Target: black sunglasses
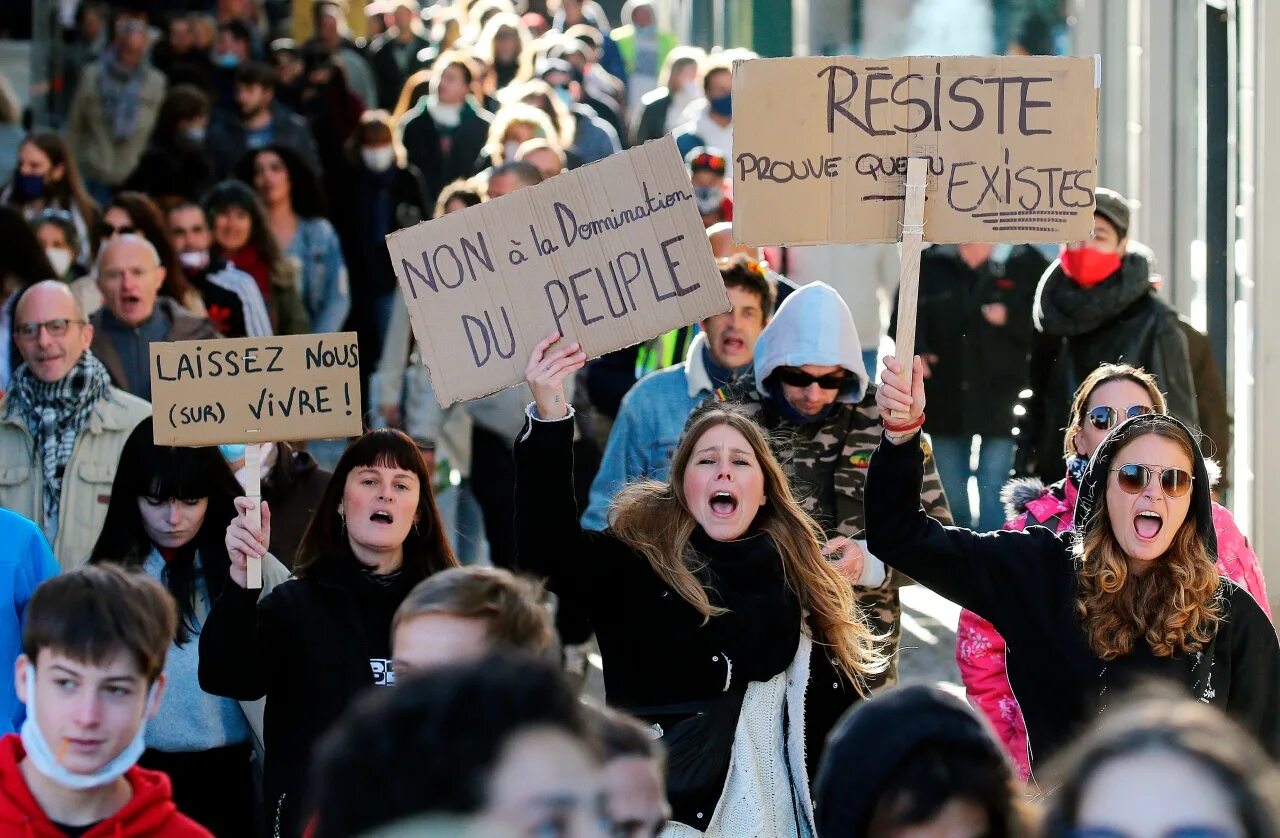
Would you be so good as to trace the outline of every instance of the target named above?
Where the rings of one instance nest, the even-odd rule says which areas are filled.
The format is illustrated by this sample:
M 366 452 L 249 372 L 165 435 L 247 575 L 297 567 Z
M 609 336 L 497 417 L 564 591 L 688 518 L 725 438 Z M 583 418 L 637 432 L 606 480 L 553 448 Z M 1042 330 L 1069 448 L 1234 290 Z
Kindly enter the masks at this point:
M 1195 478 L 1186 471 L 1178 468 L 1167 468 L 1134 463 L 1130 463 L 1111 470 L 1117 474 L 1117 482 L 1121 489 L 1129 494 L 1141 494 L 1149 484 L 1154 473 L 1159 473 L 1161 487 L 1165 495 L 1171 498 L 1180 498 L 1188 492 Z
M 119 227 L 115 227 L 105 222 L 99 222 L 96 226 L 96 231 L 100 239 L 104 239 L 112 237 L 116 235 L 127 235 L 134 234 L 138 231 L 134 225 L 126 225 Z
M 1117 410 L 1109 406 L 1099 406 L 1088 411 L 1087 416 L 1091 424 L 1098 430 L 1102 431 L 1109 430 L 1117 425 L 1120 421 Z M 1153 408 L 1141 405 L 1134 405 L 1125 410 L 1124 415 L 1126 419 L 1153 413 Z
M 815 383 L 823 390 L 838 390 L 850 380 L 850 376 L 846 372 L 832 373 L 820 376 L 814 376 L 800 369 L 789 367 L 779 367 L 775 373 L 782 383 L 799 388 L 806 388 Z

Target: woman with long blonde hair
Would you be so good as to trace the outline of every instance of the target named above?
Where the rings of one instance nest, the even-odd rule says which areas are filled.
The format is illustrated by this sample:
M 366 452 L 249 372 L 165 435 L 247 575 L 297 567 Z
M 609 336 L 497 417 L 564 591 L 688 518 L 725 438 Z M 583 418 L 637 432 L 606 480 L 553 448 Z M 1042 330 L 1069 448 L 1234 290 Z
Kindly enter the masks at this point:
M 869 468 L 866 498 L 868 545 L 876 557 L 992 623 L 1005 641 L 1008 682 L 1025 719 L 1031 768 L 1055 753 L 1133 683 L 1153 678 L 1168 680 L 1193 698 L 1221 707 L 1275 756 L 1280 753 L 1280 644 L 1266 615 L 1245 589 L 1219 576 L 1209 474 L 1195 437 L 1180 421 L 1163 414 L 1128 410 L 1093 451 L 1079 480 L 1073 531 L 1057 533 L 1044 526 L 981 535 L 932 522 L 919 510 L 918 491 L 922 458 L 919 440 L 925 403 L 922 368 L 918 357 L 908 386 L 896 359 L 888 358 L 877 400 L 881 408 L 907 418 L 887 428 Z
M 694 414 L 674 455 L 667 481 L 647 480 L 624 488 L 615 502 L 612 527 L 604 532 L 584 531 L 579 525 L 572 484 L 572 410 L 564 398 L 564 382 L 583 366 L 586 357 L 575 343 L 552 350 L 553 335 L 534 347 L 525 375 L 536 399 L 517 445 L 516 534 L 521 568 L 548 575 L 552 590 L 588 614 L 601 647 L 607 702 L 650 723 L 668 747 L 668 792 L 674 815 L 663 835 L 732 834 L 811 835 L 815 832 L 808 784 L 827 733 L 841 714 L 865 692 L 864 678 L 886 665 L 855 606 L 850 581 L 861 572 L 861 555 L 836 540 L 824 546 L 820 529 L 799 507 L 761 429 L 738 410 L 717 405 Z M 843 557 L 832 563 L 825 554 L 837 552 Z

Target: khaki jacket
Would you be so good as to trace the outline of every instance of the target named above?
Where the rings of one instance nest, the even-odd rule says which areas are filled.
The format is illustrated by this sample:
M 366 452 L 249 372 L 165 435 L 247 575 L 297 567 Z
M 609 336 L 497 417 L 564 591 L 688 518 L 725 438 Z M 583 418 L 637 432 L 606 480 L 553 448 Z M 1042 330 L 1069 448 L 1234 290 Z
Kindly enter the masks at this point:
M 121 451 L 128 436 L 140 422 L 151 414 L 151 404 L 113 387 L 98 404 L 85 427 L 76 439 L 63 481 L 58 525 L 53 548 L 62 571 L 73 569 L 86 561 L 102 529 Z M 35 458 L 34 441 L 22 417 L 9 414 L 7 398 L 0 398 L 0 505 L 32 520 L 48 534 L 52 528 L 46 525 L 42 500 L 43 473 Z
M 134 133 L 122 143 L 114 138 L 99 90 L 99 78 L 103 69 L 100 60 L 84 68 L 68 116 L 67 132 L 68 144 L 75 152 L 83 175 L 116 187 L 124 182 L 138 164 L 155 126 L 166 91 L 167 81 L 163 74 L 151 66 L 145 67 Z

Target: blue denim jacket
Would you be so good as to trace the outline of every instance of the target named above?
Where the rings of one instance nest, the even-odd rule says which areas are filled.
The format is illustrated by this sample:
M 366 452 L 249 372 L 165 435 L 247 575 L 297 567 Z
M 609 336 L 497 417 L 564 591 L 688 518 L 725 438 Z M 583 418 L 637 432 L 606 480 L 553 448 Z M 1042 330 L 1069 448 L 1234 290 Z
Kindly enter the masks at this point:
M 342 330 L 351 306 L 348 274 L 339 239 L 331 223 L 324 218 L 299 219 L 296 233 L 286 253 L 300 261 L 301 290 L 314 333 L 337 332 Z
M 671 458 L 678 444 L 685 424 L 692 411 L 712 393 L 712 384 L 702 359 L 707 337 L 699 333 L 690 346 L 684 363 L 650 373 L 634 385 L 624 398 L 609 437 L 600 467 L 590 489 L 588 509 L 581 518 L 582 527 L 592 530 L 605 530 L 610 503 L 617 493 L 627 482 L 641 478 L 666 479 Z

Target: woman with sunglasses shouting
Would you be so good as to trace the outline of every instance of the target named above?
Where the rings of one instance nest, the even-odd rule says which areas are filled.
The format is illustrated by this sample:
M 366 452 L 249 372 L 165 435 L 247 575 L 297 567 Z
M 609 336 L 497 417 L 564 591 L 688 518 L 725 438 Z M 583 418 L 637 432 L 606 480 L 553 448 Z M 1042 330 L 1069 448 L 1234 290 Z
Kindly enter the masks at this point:
M 887 418 L 885 438 L 871 459 L 865 503 L 869 548 L 882 561 L 991 622 L 1005 640 L 1008 681 L 1025 720 L 1032 769 L 1067 744 L 1130 685 L 1149 678 L 1167 679 L 1191 697 L 1223 708 L 1274 756 L 1280 753 L 1280 644 L 1265 613 L 1242 587 L 1220 577 L 1208 471 L 1194 436 L 1177 420 L 1160 413 L 1139 414 L 1120 423 L 1098 444 L 1079 479 L 1073 532 L 1056 533 L 1044 526 L 981 535 L 932 521 L 921 510 L 918 497 L 923 459 L 919 439 L 924 420 L 925 395 L 919 358 L 908 384 L 896 359 L 888 358 L 877 400 Z
M 1103 364 L 1087 376 L 1074 395 L 1064 448 L 1068 474 L 1048 488 L 1035 478 L 1011 481 L 1002 493 L 1010 519 L 1004 529 L 1020 530 L 1039 525 L 1057 532 L 1070 532 L 1081 480 L 1091 456 L 1111 429 L 1126 419 L 1141 415 L 1167 412 L 1165 399 L 1151 374 L 1127 365 Z M 957 628 L 956 657 L 970 701 L 986 715 L 1025 779 L 1029 773 L 1025 721 L 1009 686 L 1005 662 L 1005 641 L 990 622 L 964 609 Z M 1227 509 L 1214 502 L 1211 513 L 1218 544 L 1217 572 L 1242 585 L 1270 617 L 1266 591 L 1259 561 Z M 1206 460 L 1212 482 L 1217 464 Z

